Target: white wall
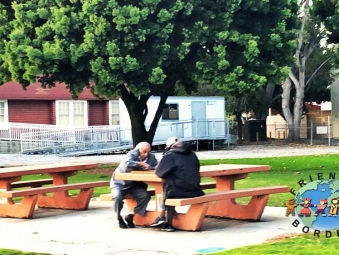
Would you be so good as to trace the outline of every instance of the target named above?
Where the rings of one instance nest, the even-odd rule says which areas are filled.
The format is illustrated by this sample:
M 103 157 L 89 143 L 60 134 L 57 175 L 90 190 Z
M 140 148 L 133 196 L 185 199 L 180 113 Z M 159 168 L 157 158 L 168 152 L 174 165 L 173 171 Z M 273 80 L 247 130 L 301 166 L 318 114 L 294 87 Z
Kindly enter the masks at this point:
M 225 119 L 225 102 L 223 97 L 181 97 L 168 97 L 166 103 L 169 104 L 171 103 L 179 105 L 179 121 L 192 120 L 191 101 L 206 101 L 206 118 L 213 119 Z M 148 115 L 145 122 L 146 126 L 150 125 L 154 117 L 160 101 L 160 97 L 151 97 L 148 101 Z M 175 121 L 165 120 L 160 119 L 159 123 L 177 122 Z
M 194 127 L 190 122 L 192 118 L 191 103 L 193 101 L 206 101 L 206 119 L 225 119 L 226 112 L 225 111 L 225 102 L 224 97 L 168 97 L 166 104 L 174 103 L 172 104 L 178 104 L 179 114 L 179 120 L 164 120 L 160 119 L 154 141 L 155 140 L 166 140 L 169 136 L 188 137 L 192 137 L 192 130 Z M 146 118 L 145 123 L 146 127 L 150 125 L 153 120 L 160 101 L 160 97 L 153 96 L 147 101 L 148 109 L 148 114 Z M 130 129 L 131 125 L 129 115 L 127 109 L 125 105 L 121 99 L 119 99 L 120 125 L 121 129 Z M 188 121 L 188 123 L 179 124 L 171 125 L 171 123 L 175 123 L 179 121 Z M 220 126 L 220 129 L 224 127 L 223 123 L 217 123 L 215 124 L 209 124 L 211 125 Z

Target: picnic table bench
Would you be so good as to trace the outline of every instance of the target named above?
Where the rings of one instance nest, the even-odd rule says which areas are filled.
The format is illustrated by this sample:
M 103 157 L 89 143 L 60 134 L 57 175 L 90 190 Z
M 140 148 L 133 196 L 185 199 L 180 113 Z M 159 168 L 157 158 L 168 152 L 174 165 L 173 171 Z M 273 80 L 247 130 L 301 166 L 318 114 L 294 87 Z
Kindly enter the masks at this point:
M 214 179 L 215 183 L 208 183 L 205 187 L 202 182 L 201 188 L 216 188 L 215 192 L 208 193 L 201 197 L 187 198 L 176 198 L 166 199 L 166 205 L 175 206 L 183 206 L 188 205 L 190 209 L 185 213 L 177 213 L 173 220 L 173 227 L 185 230 L 198 230 L 201 226 L 205 216 L 211 216 L 228 218 L 242 220 L 249 220 L 256 221 L 260 220 L 270 194 L 290 192 L 288 186 L 275 186 L 240 189 L 235 189 L 234 185 L 235 181 L 246 178 L 249 173 L 269 171 L 271 166 L 265 165 L 249 165 L 227 164 L 218 165 L 200 166 L 200 173 L 201 177 L 209 177 Z M 156 203 L 156 210 L 147 212 L 145 216 L 136 215 L 134 218 L 136 225 L 142 225 L 149 226 L 159 214 L 158 210 L 161 199 L 163 180 L 155 175 L 154 171 L 133 171 L 130 173 L 116 173 L 115 178 L 121 180 L 138 181 L 142 181 L 154 187 L 154 195 L 157 196 Z M 135 207 L 136 201 L 132 198 L 126 197 L 126 203 L 130 210 Z M 251 197 L 249 204 L 238 204 L 235 199 L 243 197 Z
M 80 210 L 85 210 L 87 209 L 95 187 L 109 186 L 109 181 L 95 181 L 79 183 L 68 183 L 68 177 L 77 174 L 79 170 L 83 170 L 97 168 L 97 163 L 56 163 L 54 164 L 45 164 L 4 168 L 0 170 L 0 197 L 5 198 L 5 203 L 0 204 L 0 216 L 4 217 L 27 218 L 32 218 L 35 207 L 54 208 Z M 45 173 L 53 178 L 46 179 L 38 179 L 25 181 L 21 181 L 22 176 L 29 175 L 40 175 Z M 80 190 L 76 196 L 69 195 L 70 190 Z M 13 198 L 22 197 L 22 202 L 14 202 Z M 48 194 L 53 192 L 53 195 Z

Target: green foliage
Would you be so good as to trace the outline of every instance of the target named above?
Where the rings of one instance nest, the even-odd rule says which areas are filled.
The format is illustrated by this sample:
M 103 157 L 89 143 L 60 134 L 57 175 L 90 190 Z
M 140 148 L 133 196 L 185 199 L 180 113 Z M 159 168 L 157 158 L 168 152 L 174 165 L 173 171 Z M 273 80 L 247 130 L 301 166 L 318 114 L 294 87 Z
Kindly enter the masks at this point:
M 193 90 L 195 84 L 203 81 L 214 86 L 234 94 L 256 89 L 269 81 L 281 81 L 285 73 L 281 71 L 291 62 L 294 45 L 293 29 L 295 25 L 297 7 L 296 0 L 273 1 L 203 0 L 198 1 L 166 0 L 142 0 L 138 1 L 98 0 L 94 1 L 76 0 L 49 1 L 45 0 L 19 0 L 0 6 L 0 20 L 3 25 L 0 29 L 0 76 L 2 81 L 15 80 L 26 86 L 38 79 L 45 86 L 53 86 L 55 81 L 65 82 L 75 97 L 81 92 L 84 86 L 96 85 L 93 91 L 96 95 L 110 97 L 117 94 L 120 85 L 126 82 L 139 94 L 146 94 L 150 88 L 154 95 L 161 95 L 171 90 L 179 80 L 187 91 Z
M 338 44 L 339 42 L 339 26 L 338 28 L 339 20 L 339 8 L 338 1 L 336 0 L 315 0 L 313 1 L 315 12 L 315 14 L 321 18 L 327 30 L 329 31 L 328 36 L 328 42 Z

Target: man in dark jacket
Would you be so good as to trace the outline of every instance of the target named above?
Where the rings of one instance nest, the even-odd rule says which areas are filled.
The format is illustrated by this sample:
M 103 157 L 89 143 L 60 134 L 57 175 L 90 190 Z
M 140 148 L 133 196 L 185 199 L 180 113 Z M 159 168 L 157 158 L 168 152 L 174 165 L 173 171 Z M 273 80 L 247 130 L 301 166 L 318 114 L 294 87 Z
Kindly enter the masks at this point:
M 162 210 L 159 217 L 150 225 L 153 227 L 164 224 L 163 230 L 171 232 L 174 230 L 172 222 L 175 210 L 173 206 L 165 206 L 165 200 L 168 198 L 187 198 L 205 195 L 200 186 L 200 163 L 196 155 L 192 150 L 190 144 L 179 141 L 176 137 L 172 137 L 167 140 L 166 146 L 166 150 L 160 162 L 157 166 L 155 172 L 158 177 L 164 179 L 163 190 L 163 199 Z M 167 223 L 165 216 L 165 211 L 167 211 Z
M 128 152 L 125 158 L 121 162 L 113 174 L 111 180 L 110 184 L 112 191 L 113 197 L 115 201 L 115 209 L 120 228 L 134 228 L 133 218 L 135 213 L 144 216 L 146 212 L 147 205 L 150 200 L 150 197 L 147 191 L 147 186 L 144 182 L 139 182 L 116 180 L 114 177 L 116 173 L 124 173 L 131 172 L 131 170 L 150 170 L 154 169 L 158 162 L 154 155 L 155 154 L 150 153 L 151 147 L 149 143 L 145 142 L 142 142 L 137 145 L 135 149 Z M 132 212 L 131 212 L 123 219 L 121 215 L 121 211 L 124 203 L 123 201 L 125 194 L 131 194 L 137 201 L 137 205 Z M 125 220 L 128 224 L 126 226 Z

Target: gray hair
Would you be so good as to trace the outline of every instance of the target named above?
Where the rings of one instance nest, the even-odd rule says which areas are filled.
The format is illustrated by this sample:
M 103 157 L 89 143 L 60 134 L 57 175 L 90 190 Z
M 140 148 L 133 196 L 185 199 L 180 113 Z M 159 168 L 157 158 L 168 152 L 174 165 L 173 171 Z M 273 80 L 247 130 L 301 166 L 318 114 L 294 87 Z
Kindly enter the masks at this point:
M 149 143 L 144 141 L 145 142 L 141 142 L 136 145 L 135 149 L 141 149 L 139 148 L 149 147 L 150 149 L 151 145 Z

